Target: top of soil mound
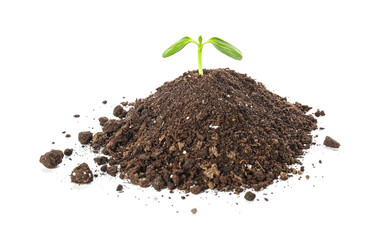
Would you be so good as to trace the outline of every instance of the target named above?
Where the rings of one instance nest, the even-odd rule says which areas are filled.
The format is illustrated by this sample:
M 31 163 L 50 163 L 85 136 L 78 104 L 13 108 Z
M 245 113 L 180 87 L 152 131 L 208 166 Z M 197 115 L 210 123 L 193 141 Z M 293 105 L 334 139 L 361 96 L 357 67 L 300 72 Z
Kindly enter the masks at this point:
M 303 150 L 309 148 L 312 141 L 311 131 L 316 128 L 316 118 L 305 113 L 311 108 L 299 103 L 291 104 L 287 100 L 269 91 L 260 83 L 247 76 L 228 69 L 205 70 L 203 77 L 195 71 L 188 71 L 173 81 L 167 82 L 156 90 L 158 91 L 145 99 L 139 99 L 126 113 L 120 109 L 124 116 L 117 114 L 121 119 L 112 119 L 102 124 L 106 139 L 102 153 L 110 156 L 109 165 L 120 165 L 120 177 L 128 179 L 133 183 L 145 187 L 150 185 L 159 190 L 164 188 L 185 190 L 196 194 L 208 188 L 226 191 L 235 190 L 239 192 L 244 188 L 252 188 L 258 190 L 267 186 L 282 173 L 290 173 L 289 164 L 301 163 L 296 159 L 303 154 Z

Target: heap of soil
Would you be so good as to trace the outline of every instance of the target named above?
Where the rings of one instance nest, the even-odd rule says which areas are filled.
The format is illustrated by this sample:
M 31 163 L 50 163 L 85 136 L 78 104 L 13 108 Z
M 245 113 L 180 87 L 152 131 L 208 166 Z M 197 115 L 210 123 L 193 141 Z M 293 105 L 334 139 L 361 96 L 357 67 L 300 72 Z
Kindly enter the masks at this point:
M 102 148 L 102 153 L 109 156 L 109 161 L 97 159 L 97 163 L 102 164 L 102 170 L 114 176 L 118 174 L 123 179 L 129 179 L 132 183 L 145 187 L 152 186 L 158 191 L 165 188 L 183 190 L 197 194 L 207 189 L 217 189 L 221 191 L 233 191 L 240 192 L 245 188 L 253 188 L 259 190 L 268 186 L 281 175 L 294 172 L 288 166 L 296 163 L 301 164 L 297 158 L 302 156 L 304 150 L 309 148 L 312 142 L 311 131 L 317 128 L 315 117 L 306 114 L 310 107 L 297 103 L 293 104 L 281 97 L 269 91 L 260 83 L 247 76 L 228 69 L 205 70 L 203 76 L 198 75 L 197 71 L 190 71 L 158 88 L 157 92 L 144 99 L 140 99 L 126 107 L 117 105 L 113 113 L 118 119 L 99 118 L 103 132 L 94 134 L 103 140 L 91 143 L 94 148 Z M 86 132 L 79 136 L 80 143 L 85 144 L 92 139 L 92 134 Z

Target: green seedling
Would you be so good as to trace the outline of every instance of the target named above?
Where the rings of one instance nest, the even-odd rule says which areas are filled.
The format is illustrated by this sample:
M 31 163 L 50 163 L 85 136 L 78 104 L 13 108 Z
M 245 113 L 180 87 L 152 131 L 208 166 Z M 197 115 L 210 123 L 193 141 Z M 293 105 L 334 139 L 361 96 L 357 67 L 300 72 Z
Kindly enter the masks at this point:
M 186 36 L 181 39 L 172 45 L 167 49 L 164 52 L 162 56 L 164 58 L 171 56 L 176 53 L 183 49 L 188 43 L 194 43 L 198 45 L 198 70 L 200 75 L 203 75 L 202 62 L 202 50 L 204 45 L 208 43 L 212 43 L 216 49 L 228 56 L 232 58 L 237 60 L 241 60 L 242 58 L 242 54 L 240 50 L 231 44 L 219 38 L 215 37 L 211 38 L 207 41 L 203 43 L 202 42 L 202 36 L 199 36 L 198 41 L 198 42 L 189 37 Z

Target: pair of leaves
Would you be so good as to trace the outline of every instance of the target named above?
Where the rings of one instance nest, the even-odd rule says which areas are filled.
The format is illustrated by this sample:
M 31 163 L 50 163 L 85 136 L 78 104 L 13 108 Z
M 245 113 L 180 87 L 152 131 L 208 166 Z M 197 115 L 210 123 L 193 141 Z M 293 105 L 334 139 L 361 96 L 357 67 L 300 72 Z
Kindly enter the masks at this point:
M 240 50 L 231 44 L 219 38 L 215 37 L 211 38 L 207 41 L 204 43 L 198 43 L 194 40 L 191 38 L 186 36 L 175 43 L 165 50 L 162 56 L 165 58 L 171 56 L 176 53 L 183 49 L 188 43 L 193 42 L 202 47 L 204 44 L 209 43 L 209 42 L 213 44 L 216 49 L 228 56 L 234 58 L 232 59 L 241 60 L 242 58 L 242 54 Z M 199 41 L 201 39 L 202 42 L 202 39 L 200 35 Z

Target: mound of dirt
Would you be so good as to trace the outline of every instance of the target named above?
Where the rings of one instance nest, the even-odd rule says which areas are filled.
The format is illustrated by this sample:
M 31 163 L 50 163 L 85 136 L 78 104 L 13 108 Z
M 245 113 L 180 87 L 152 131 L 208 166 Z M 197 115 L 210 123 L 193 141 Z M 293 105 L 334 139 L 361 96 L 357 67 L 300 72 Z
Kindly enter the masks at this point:
M 173 81 L 165 83 L 153 94 L 128 105 L 118 105 L 112 113 L 119 119 L 100 118 L 100 123 L 103 127 L 103 133 L 95 133 L 103 139 L 95 144 L 97 148 L 101 148 L 103 154 L 109 157 L 108 161 L 102 161 L 103 170 L 114 176 L 118 174 L 123 179 L 129 179 L 132 183 L 144 187 L 153 186 L 157 191 L 165 188 L 178 189 L 197 194 L 207 189 L 217 189 L 221 191 L 233 191 L 240 192 L 245 188 L 253 188 L 259 190 L 268 186 L 282 174 L 286 175 L 294 173 L 289 165 L 301 162 L 297 158 L 303 156 L 303 151 L 309 148 L 312 142 L 311 131 L 317 128 L 316 119 L 311 115 L 305 114 L 312 108 L 298 103 L 293 104 L 283 98 L 267 90 L 264 85 L 243 74 L 227 69 L 205 70 L 203 77 L 195 71 L 188 71 Z M 88 132 L 79 138 L 82 144 L 92 140 Z

